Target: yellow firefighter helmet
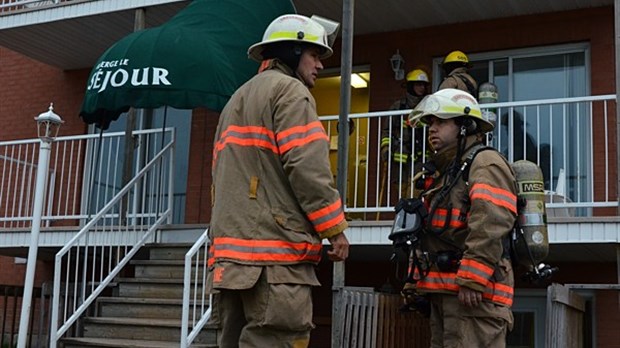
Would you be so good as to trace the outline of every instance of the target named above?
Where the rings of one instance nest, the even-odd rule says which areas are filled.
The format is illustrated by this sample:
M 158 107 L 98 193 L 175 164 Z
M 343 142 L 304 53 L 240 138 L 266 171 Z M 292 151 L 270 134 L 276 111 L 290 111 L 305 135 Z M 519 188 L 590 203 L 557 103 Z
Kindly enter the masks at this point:
M 406 75 L 406 81 L 409 82 L 423 82 L 428 83 L 430 82 L 429 78 L 427 74 L 424 70 L 420 69 L 415 69 L 411 71 Z
M 442 64 L 457 63 L 461 63 L 465 65 L 469 64 L 469 60 L 467 56 L 464 52 L 457 50 L 450 52 L 444 59 L 442 63 Z

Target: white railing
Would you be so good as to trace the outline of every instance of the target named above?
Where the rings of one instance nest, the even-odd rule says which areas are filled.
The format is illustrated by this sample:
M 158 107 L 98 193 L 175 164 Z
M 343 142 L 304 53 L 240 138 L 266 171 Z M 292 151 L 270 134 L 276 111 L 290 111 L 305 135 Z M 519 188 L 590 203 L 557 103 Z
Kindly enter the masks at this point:
M 565 215 L 589 216 L 596 215 L 615 215 L 618 199 L 615 189 L 617 178 L 616 171 L 615 144 L 617 140 L 615 124 L 616 95 L 603 95 L 586 97 L 490 104 L 482 105 L 483 109 L 494 111 L 497 116 L 497 127 L 489 141 L 490 145 L 498 149 L 511 161 L 527 159 L 536 163 L 541 167 L 545 178 L 549 211 Z M 383 136 L 392 136 L 394 131 L 390 123 L 390 117 L 406 117 L 411 110 L 398 110 L 351 114 L 354 128 L 350 138 L 347 199 L 346 210 L 352 218 L 370 220 L 378 218 L 380 212 L 392 212 L 400 196 L 413 194 L 413 186 L 408 178 L 412 177 L 426 159 L 428 151 L 424 144 L 420 155 L 409 164 L 382 166 L 380 151 L 380 141 Z M 336 162 L 337 126 L 338 116 L 321 117 L 333 145 L 330 156 L 334 169 Z M 414 134 L 409 146 L 426 138 L 426 128 Z M 389 152 L 402 152 L 404 145 Z
M 62 2 L 72 1 L 74 0 L 0 0 L 0 13 L 26 9 L 51 6 L 56 5 Z
M 48 193 L 42 218 L 46 227 L 54 223 L 66 226 L 79 226 L 84 224 L 87 219 L 102 208 L 122 187 L 122 168 L 125 132 L 103 133 L 103 135 L 95 134 L 59 137 L 52 145 L 48 184 Z M 34 202 L 36 167 L 38 160 L 38 139 L 0 142 L 0 229 L 29 228 L 32 218 L 32 206 Z M 161 145 L 172 133 L 172 128 L 166 128 L 163 137 L 161 129 L 142 130 L 132 132 L 137 145 L 134 152 L 134 167 L 136 171 L 159 151 Z
M 168 143 L 117 193 L 105 205 L 56 255 L 50 337 L 50 348 L 57 348 L 58 340 L 75 324 L 78 319 L 106 288 L 145 243 L 154 241 L 155 233 L 163 223 L 169 223 L 172 216 L 173 193 L 174 145 L 174 132 Z
M 211 306 L 212 300 L 212 295 L 209 295 L 208 302 L 206 296 L 207 292 L 206 285 L 207 285 L 206 278 L 208 271 L 208 250 L 209 238 L 207 229 L 195 243 L 185 256 L 182 322 L 182 326 L 180 348 L 188 348 L 210 318 L 212 310 Z M 190 316 L 192 319 L 191 327 L 193 331 L 189 332 L 190 324 Z

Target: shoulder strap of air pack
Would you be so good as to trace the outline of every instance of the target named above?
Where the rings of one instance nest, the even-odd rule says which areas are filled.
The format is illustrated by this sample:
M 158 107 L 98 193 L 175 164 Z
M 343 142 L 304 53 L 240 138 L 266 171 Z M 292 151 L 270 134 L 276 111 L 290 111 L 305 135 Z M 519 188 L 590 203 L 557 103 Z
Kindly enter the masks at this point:
M 465 76 L 461 74 L 456 74 L 452 76 L 454 76 L 458 77 L 466 86 L 468 90 L 469 93 L 476 98 L 476 101 L 478 99 L 477 90 L 473 83 Z
M 477 154 L 481 152 L 486 150 L 490 150 L 497 151 L 495 148 L 482 144 L 478 144 L 473 147 L 470 151 L 468 155 L 463 164 L 463 168 L 464 168 L 462 175 L 463 180 L 468 181 L 469 173 L 471 165 Z

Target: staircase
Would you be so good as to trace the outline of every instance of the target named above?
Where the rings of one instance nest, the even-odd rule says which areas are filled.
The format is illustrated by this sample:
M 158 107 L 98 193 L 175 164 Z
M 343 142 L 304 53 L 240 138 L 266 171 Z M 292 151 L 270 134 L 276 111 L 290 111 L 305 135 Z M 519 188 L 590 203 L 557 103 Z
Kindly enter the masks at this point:
M 183 289 L 184 255 L 192 245 L 186 244 L 155 244 L 145 246 L 141 259 L 134 259 L 131 263 L 133 270 L 133 277 L 117 278 L 112 297 L 98 297 L 92 316 L 85 317 L 82 323 L 83 337 L 62 338 L 63 348 L 102 347 L 163 348 L 178 348 L 180 343 Z M 217 347 L 215 330 L 206 327 L 196 338 L 191 346 L 197 348 Z M 188 321 L 191 329 L 193 317 Z

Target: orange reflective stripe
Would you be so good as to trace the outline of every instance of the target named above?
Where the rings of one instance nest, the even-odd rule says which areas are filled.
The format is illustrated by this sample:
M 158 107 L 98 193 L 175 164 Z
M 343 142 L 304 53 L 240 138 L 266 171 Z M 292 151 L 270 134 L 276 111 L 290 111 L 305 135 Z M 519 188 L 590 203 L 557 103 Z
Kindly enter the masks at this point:
M 416 283 L 416 288 L 421 291 L 440 291 L 459 292 L 460 287 L 455 280 L 457 276 L 455 273 L 438 272 L 434 271 L 429 272 L 428 276 Z M 507 306 L 511 306 L 513 302 L 514 290 L 512 287 L 502 284 L 495 283 L 488 281 L 485 286 L 485 289 L 483 293 L 483 298 L 493 302 L 503 304 Z
M 303 126 L 298 126 L 292 127 L 284 131 L 278 133 L 276 139 L 281 152 L 283 154 L 295 147 L 299 147 L 317 140 L 323 140 L 328 141 L 328 137 L 324 130 L 323 126 L 320 121 L 315 121 Z
M 459 286 L 455 281 L 456 274 L 452 273 L 430 271 L 426 277 L 418 282 L 416 288 L 422 290 L 422 289 L 435 290 L 446 290 L 458 292 Z
M 508 306 L 512 306 L 514 295 L 514 290 L 512 287 L 502 284 L 495 283 L 491 283 L 487 288 L 483 294 L 484 298 L 497 303 L 501 303 Z
M 214 249 L 213 245 L 210 245 L 208 249 L 208 267 L 211 267 L 213 264 L 214 266 L 215 261 L 213 257 L 213 253 Z
M 311 261 L 316 262 L 320 261 L 321 256 L 319 254 L 311 255 L 298 255 L 274 253 L 253 253 L 249 254 L 246 252 L 240 252 L 229 250 L 216 250 L 215 254 L 215 258 L 220 258 L 231 259 L 241 261 L 255 261 L 278 262 L 292 262 Z
M 276 262 L 296 262 L 307 261 L 316 262 L 320 261 L 322 246 L 320 243 L 316 244 L 308 243 L 297 243 L 274 240 L 249 240 L 227 237 L 219 237 L 214 239 L 211 251 L 213 262 L 221 258 L 238 261 L 261 262 L 267 261 Z M 210 259 L 208 263 L 212 263 Z
M 345 219 L 344 214 L 342 208 L 340 199 L 330 205 L 323 208 L 317 210 L 311 213 L 307 214 L 308 219 L 312 222 L 316 232 L 319 233 L 323 232 L 332 227 L 337 225 Z
M 274 133 L 265 127 L 251 126 L 245 126 L 229 125 L 222 133 L 214 146 L 213 155 L 212 166 L 215 167 L 218 153 L 228 145 L 233 144 L 241 146 L 252 146 L 264 148 L 272 151 L 277 154 L 279 154 L 279 150 L 275 141 Z
M 478 283 L 485 285 L 489 278 L 493 275 L 494 271 L 493 268 L 472 259 L 463 259 L 460 264 L 458 274 L 459 277 L 467 278 L 472 279 L 481 279 Z M 461 272 L 469 274 L 471 276 L 461 276 Z
M 448 216 L 448 209 L 438 208 L 440 209 L 436 209 L 431 220 L 431 226 L 433 227 L 442 228 L 446 225 L 446 221 Z M 450 227 L 459 228 L 463 228 L 467 226 L 466 221 L 462 220 L 454 219 L 454 217 L 459 217 L 461 214 L 461 210 L 454 208 L 451 211 L 451 218 L 449 224 Z
M 509 191 L 504 189 L 494 187 L 487 184 L 475 183 L 472 187 L 470 191 L 470 197 L 472 201 L 479 199 L 488 201 L 498 206 L 504 207 L 508 209 L 515 214 L 517 213 L 516 202 L 516 195 Z
M 235 144 L 243 146 L 255 146 L 269 149 L 276 153 L 279 152 L 275 142 L 275 137 L 273 132 L 264 127 L 250 126 L 242 126 L 230 125 L 222 134 L 216 145 L 216 151 L 220 151 L 228 144 Z

